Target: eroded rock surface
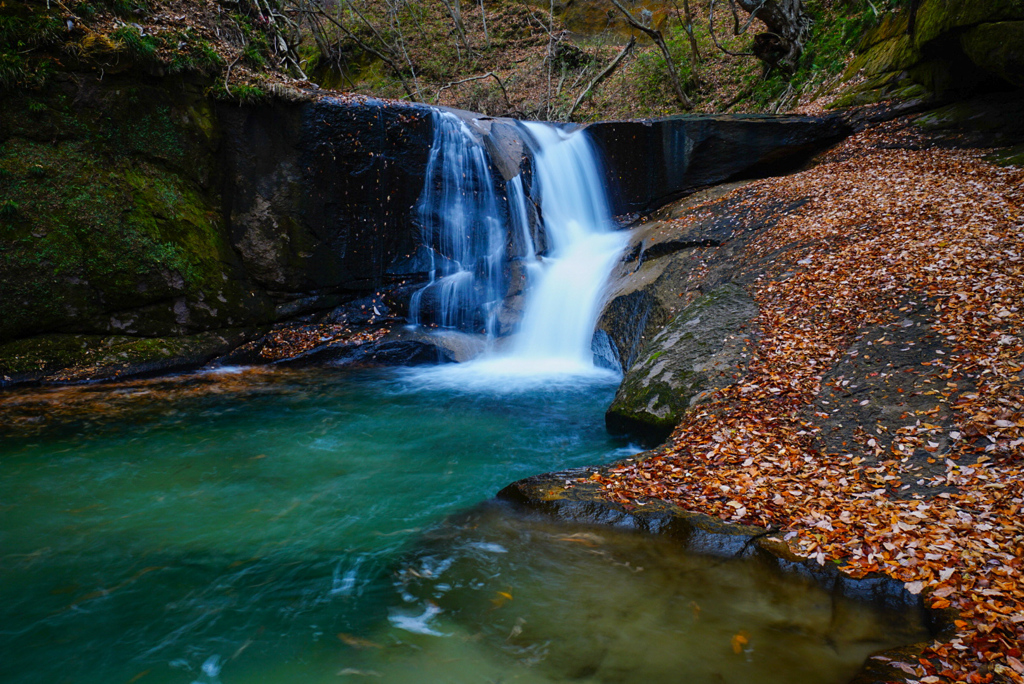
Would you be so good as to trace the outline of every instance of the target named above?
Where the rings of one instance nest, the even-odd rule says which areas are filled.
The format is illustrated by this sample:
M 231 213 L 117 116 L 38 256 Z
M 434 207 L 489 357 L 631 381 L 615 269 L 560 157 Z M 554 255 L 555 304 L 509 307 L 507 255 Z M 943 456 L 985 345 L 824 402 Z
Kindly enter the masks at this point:
M 642 349 L 639 359 L 627 372 L 606 415 L 606 423 L 612 432 L 633 432 L 652 439 L 659 439 L 667 436 L 689 408 L 697 404 L 712 391 L 732 383 L 743 370 L 746 344 L 750 337 L 749 326 L 758 313 L 757 305 L 744 289 L 734 284 L 726 284 L 701 297 L 680 312 Z

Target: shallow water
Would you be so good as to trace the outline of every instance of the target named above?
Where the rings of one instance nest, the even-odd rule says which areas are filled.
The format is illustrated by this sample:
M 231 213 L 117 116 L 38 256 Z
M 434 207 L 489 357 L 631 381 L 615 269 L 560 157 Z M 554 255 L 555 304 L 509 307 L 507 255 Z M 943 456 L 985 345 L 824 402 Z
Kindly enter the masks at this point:
M 878 616 L 855 620 L 848 634 L 872 634 L 837 656 L 835 629 L 826 640 L 811 628 L 831 614 L 804 585 L 780 593 L 750 568 L 726 571 L 719 561 L 687 557 L 668 542 L 554 526 L 487 511 L 448 525 L 442 519 L 491 496 L 505 484 L 530 474 L 620 458 L 631 449 L 605 434 L 602 417 L 615 385 L 600 374 L 573 387 L 462 391 L 404 371 L 250 371 L 0 396 L 0 680 L 5 682 L 284 683 L 340 681 L 437 682 L 836 681 L 878 644 Z M 693 606 L 718 593 L 727 602 L 701 604 L 701 615 L 726 616 L 711 642 L 686 646 Z M 781 648 L 797 653 L 821 675 L 765 679 L 782 661 L 761 656 Z M 722 658 L 741 656 L 765 670 L 724 667 Z M 795 632 L 811 637 L 773 642 L 768 636 Z M 642 657 L 651 648 L 686 657 Z M 701 578 L 688 590 L 678 581 L 685 576 Z M 733 648 L 736 634 L 748 634 L 738 653 Z

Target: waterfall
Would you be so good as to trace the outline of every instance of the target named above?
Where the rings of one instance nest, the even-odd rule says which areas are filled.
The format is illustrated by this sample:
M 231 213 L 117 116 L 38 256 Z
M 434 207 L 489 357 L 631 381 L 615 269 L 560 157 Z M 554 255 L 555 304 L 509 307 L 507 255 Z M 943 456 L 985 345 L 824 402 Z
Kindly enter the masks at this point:
M 414 294 L 410 302 L 410 321 L 414 324 L 428 324 L 471 332 L 483 332 L 491 337 L 495 334 L 498 308 L 504 292 L 502 272 L 507 231 L 504 220 L 503 201 L 499 199 L 486 150 L 463 121 L 448 112 L 434 112 L 434 138 L 427 166 L 424 187 L 416 210 L 422 229 L 421 238 L 430 255 L 429 282 Z
M 533 141 L 534 165 L 534 194 L 538 197 L 548 249 L 528 296 L 521 330 L 509 356 L 524 363 L 565 370 L 590 368 L 594 365 L 591 342 L 605 283 L 614 264 L 625 244 L 625 235 L 614 230 L 597 158 L 584 131 L 568 132 L 542 123 L 525 123 Z
M 465 124 L 451 114 L 439 113 L 434 120 L 442 125 L 436 133 L 419 210 L 426 240 L 436 257 L 429 283 L 413 297 L 412 321 L 468 330 L 482 327 L 493 336 L 507 283 L 503 280 L 501 264 L 506 258 L 505 244 L 523 243 L 517 258 L 525 263 L 529 285 L 520 330 L 509 342 L 469 363 L 422 371 L 430 379 L 497 386 L 515 378 L 546 382 L 555 376 L 578 379 L 584 375 L 607 380 L 611 372 L 595 367 L 591 345 L 605 283 L 626 242 L 626 234 L 614 230 L 598 158 L 584 130 L 571 131 L 544 123 L 522 123 L 532 158 L 532 183 L 527 191 L 521 174 L 505 184 L 506 203 L 500 207 L 484 148 Z M 537 207 L 545 239 L 543 249 L 534 242 L 529 219 L 531 202 Z M 430 317 L 424 315 L 426 298 L 433 302 Z M 459 307 L 478 306 L 476 314 Z

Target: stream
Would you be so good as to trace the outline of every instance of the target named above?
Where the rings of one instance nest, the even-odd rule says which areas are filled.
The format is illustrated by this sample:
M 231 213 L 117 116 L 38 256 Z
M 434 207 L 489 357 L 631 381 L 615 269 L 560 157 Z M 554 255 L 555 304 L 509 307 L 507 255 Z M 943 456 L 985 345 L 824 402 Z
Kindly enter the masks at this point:
M 23 391 L 0 394 L 0 679 L 7 684 L 304 684 L 372 680 L 393 684 L 495 684 L 499 682 L 611 684 L 840 684 L 851 679 L 871 652 L 928 638 L 920 615 L 886 585 L 866 581 L 851 591 L 827 592 L 804 571 L 782 572 L 777 564 L 692 554 L 672 539 L 560 522 L 487 501 L 508 483 L 535 474 L 615 461 L 639 450 L 608 435 L 602 418 L 621 377 L 595 365 L 591 344 L 605 282 L 626 241 L 613 227 L 596 152 L 583 131 L 522 123 L 536 178 L 528 199 L 520 177 L 507 182 L 508 209 L 475 129 L 453 114 L 437 112 L 433 150 L 419 210 L 428 277 L 410 301 L 410 324 L 485 335 L 488 350 L 467 363 L 415 369 L 317 369 L 231 368 L 152 380 Z M 526 298 L 518 335 L 502 348 L 496 334 L 519 298 Z M 527 216 L 540 215 L 546 241 L 534 245 Z M 521 265 L 522 284 L 508 282 L 508 259 Z
M 669 540 L 523 517 L 497 504 L 473 507 L 516 478 L 554 469 L 608 462 L 636 450 L 606 435 L 601 416 L 614 390 L 614 377 L 600 374 L 565 385 L 460 390 L 438 383 L 432 372 L 329 369 L 303 371 L 240 369 L 119 384 L 25 391 L 0 397 L 0 644 L 0 679 L 7 683 L 297 683 L 349 681 L 417 682 L 844 682 L 872 651 L 907 640 L 908 629 L 892 630 L 893 616 L 847 600 L 840 604 L 804 577 L 779 577 L 755 564 L 691 555 Z

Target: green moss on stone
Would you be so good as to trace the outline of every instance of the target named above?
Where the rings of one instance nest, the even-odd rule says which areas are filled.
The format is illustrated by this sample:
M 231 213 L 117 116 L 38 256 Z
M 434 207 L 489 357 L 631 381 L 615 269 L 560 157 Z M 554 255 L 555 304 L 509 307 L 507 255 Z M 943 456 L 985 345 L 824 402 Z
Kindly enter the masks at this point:
M 957 29 L 964 29 L 983 23 L 1010 20 L 1024 20 L 1024 0 L 923 0 L 916 16 L 915 37 L 915 45 L 919 48 L 947 33 Z
M 132 329 L 144 334 L 168 334 L 184 332 L 180 300 L 205 303 L 196 315 L 210 321 L 192 320 L 189 324 L 210 325 L 224 311 L 244 312 L 249 296 L 234 279 L 230 264 L 236 261 L 216 206 L 199 185 L 218 131 L 210 103 L 198 100 L 174 109 L 167 100 L 175 95 L 128 85 L 115 92 L 120 96 L 100 116 L 85 116 L 60 97 L 19 95 L 0 115 L 0 130 L 8 135 L 0 147 L 0 186 L 6 207 L 0 218 L 0 341 L 47 330 L 73 329 L 101 332 L 123 324 L 107 312 L 142 309 Z M 50 133 L 69 120 L 63 139 L 47 139 Z M 44 105 L 40 113 L 31 112 L 32 105 Z
M 1001 166 L 1013 166 L 1024 167 L 1024 144 L 996 151 L 984 158 L 988 161 Z
M 961 43 L 967 56 L 977 65 L 1017 87 L 1024 87 L 1024 21 L 1009 21 L 983 24 L 972 29 L 961 37 Z
M 739 286 L 729 284 L 720 287 L 698 299 L 672 319 L 641 351 L 641 361 L 628 370 L 606 415 L 609 425 L 665 435 L 678 424 L 687 410 L 700 401 L 705 392 L 720 386 L 723 381 L 719 364 L 739 364 L 735 347 L 739 339 L 738 330 L 756 315 L 757 308 L 747 293 Z
M 260 331 L 241 329 L 229 329 L 179 337 L 158 338 L 65 334 L 53 334 L 27 338 L 0 345 L 0 380 L 47 380 L 62 381 L 104 377 L 177 367 L 196 366 L 226 353 Z
M 909 36 L 901 34 L 894 37 L 881 41 L 853 59 L 847 68 L 845 76 L 849 77 L 861 73 L 867 76 L 874 76 L 888 72 L 898 71 L 910 67 L 920 59 L 920 54 L 914 46 Z

